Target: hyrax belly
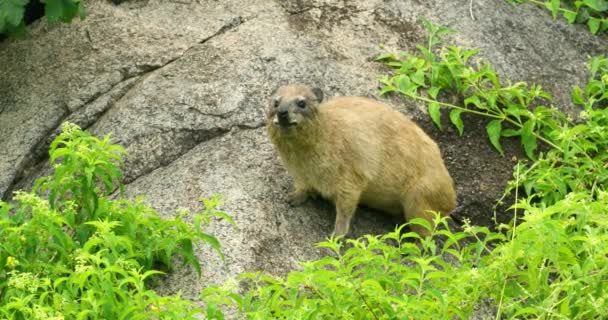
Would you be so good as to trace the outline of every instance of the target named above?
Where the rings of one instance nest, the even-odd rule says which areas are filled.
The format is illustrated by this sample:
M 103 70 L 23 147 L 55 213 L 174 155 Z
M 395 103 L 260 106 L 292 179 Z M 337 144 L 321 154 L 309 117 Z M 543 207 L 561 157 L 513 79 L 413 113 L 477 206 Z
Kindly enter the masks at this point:
M 348 233 L 350 222 L 358 203 L 410 219 L 417 217 L 431 221 L 433 215 L 426 211 L 431 209 L 447 216 L 457 203 L 452 180 L 444 164 L 437 146 L 426 134 L 411 121 L 389 107 L 370 99 L 358 97 L 340 97 L 321 104 L 322 92 L 303 86 L 286 86 L 278 89 L 267 113 L 267 127 L 269 136 L 286 168 L 295 181 L 295 191 L 290 198 L 302 201 L 308 193 L 315 192 L 334 202 L 336 206 L 336 220 L 334 234 L 341 235 Z M 421 236 L 427 233 L 425 229 L 413 227 Z
M 401 203 L 401 199 L 398 194 L 392 193 L 384 193 L 378 190 L 368 189 L 362 193 L 360 198 L 359 203 L 368 207 L 386 212 L 394 216 L 403 216 L 403 207 Z

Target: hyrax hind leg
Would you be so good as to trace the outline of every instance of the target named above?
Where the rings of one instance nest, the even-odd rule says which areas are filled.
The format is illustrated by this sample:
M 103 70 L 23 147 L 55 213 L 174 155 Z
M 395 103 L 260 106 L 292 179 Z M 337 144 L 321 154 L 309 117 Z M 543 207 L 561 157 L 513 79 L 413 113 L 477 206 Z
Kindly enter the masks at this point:
M 455 207 L 455 196 L 452 188 L 441 190 L 433 188 L 437 186 L 437 184 L 429 186 L 423 184 L 419 184 L 407 192 L 402 203 L 404 211 L 405 219 L 409 221 L 414 218 L 421 218 L 426 220 L 432 224 L 433 222 L 434 215 L 431 211 L 439 212 L 443 216 L 449 215 L 450 211 Z M 430 231 L 420 225 L 410 225 L 410 228 L 421 236 L 424 237 L 430 234 Z

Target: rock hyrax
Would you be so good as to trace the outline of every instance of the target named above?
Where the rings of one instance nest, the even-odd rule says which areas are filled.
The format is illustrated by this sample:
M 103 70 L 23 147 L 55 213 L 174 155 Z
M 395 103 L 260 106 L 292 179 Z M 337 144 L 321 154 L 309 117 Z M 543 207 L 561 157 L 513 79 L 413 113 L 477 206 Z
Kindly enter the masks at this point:
M 348 233 L 351 219 L 359 203 L 396 215 L 402 215 L 408 220 L 417 217 L 432 221 L 432 214 L 425 210 L 433 210 L 447 216 L 457 203 L 452 180 L 445 166 L 437 144 L 414 123 L 399 112 L 377 101 L 362 97 L 337 97 L 323 103 L 322 90 L 300 85 L 281 86 L 275 93 L 267 112 L 267 127 L 270 138 L 287 170 L 295 180 L 295 189 L 288 197 L 292 205 L 299 205 L 313 192 L 335 203 L 337 212 L 334 235 L 344 235 Z M 412 224 L 412 230 L 423 236 L 428 234 L 425 228 Z

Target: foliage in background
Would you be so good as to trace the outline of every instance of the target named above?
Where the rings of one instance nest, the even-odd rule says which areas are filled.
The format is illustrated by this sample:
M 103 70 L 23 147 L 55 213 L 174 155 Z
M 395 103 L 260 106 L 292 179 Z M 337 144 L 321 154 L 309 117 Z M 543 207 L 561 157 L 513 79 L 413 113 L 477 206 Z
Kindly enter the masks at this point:
M 333 252 L 332 256 L 302 264 L 303 270 L 291 272 L 286 278 L 250 273 L 240 276 L 245 290 L 233 283 L 206 289 L 201 296 L 207 303 L 207 318 L 223 320 L 225 307 L 236 307 L 242 317 L 253 319 L 467 319 L 482 305 L 492 305 L 495 319 L 548 318 L 575 319 L 601 319 L 608 313 L 608 195 L 606 191 L 608 176 L 607 122 L 608 78 L 608 58 L 598 57 L 589 60 L 590 78 L 584 89 L 576 87 L 573 91 L 573 102 L 581 107 L 581 119 L 575 122 L 555 107 L 542 105 L 550 102 L 550 96 L 538 86 L 529 86 L 523 82 L 503 85 L 490 65 L 482 62 L 472 64 L 470 58 L 478 52 L 450 46 L 435 47 L 441 43 L 437 37 L 449 31 L 425 22 L 430 34 L 427 46 L 419 46 L 417 54 L 400 57 L 393 54 L 382 55 L 378 59 L 393 68 L 394 74 L 382 79 L 382 93 L 394 92 L 427 103 L 431 118 L 441 128 L 442 108 L 449 114 L 450 120 L 461 134 L 465 128 L 460 115 L 465 112 L 489 118 L 487 130 L 491 144 L 502 154 L 500 137 L 518 137 L 533 164 L 518 163 L 509 190 L 516 191 L 513 224 L 499 226 L 500 232 L 494 232 L 485 227 L 473 227 L 466 221 L 462 232 L 453 232 L 445 228 L 445 220 L 438 217 L 431 236 L 421 240 L 415 233 L 403 233 L 401 227 L 384 236 L 368 236 L 355 240 L 330 239 L 317 245 Z M 536 146 L 543 142 L 550 150 L 540 154 Z M 527 195 L 520 199 L 519 190 L 522 185 Z M 413 222 L 431 228 L 421 219 Z
M 608 0 L 569 0 L 565 1 L 555 0 L 509 0 L 510 2 L 519 3 L 529 2 L 543 7 L 550 11 L 555 20 L 560 14 L 571 24 L 586 24 L 589 30 L 594 34 L 608 31 Z
M 217 210 L 219 199 L 204 200 L 205 212 L 192 214 L 182 209 L 173 219 L 163 219 L 140 199 L 133 202 L 121 199 L 112 200 L 108 197 L 117 188 L 121 189 L 122 174 L 119 168 L 124 151 L 121 147 L 111 144 L 108 136 L 100 140 L 72 124 L 66 124 L 62 132 L 50 145 L 50 160 L 54 165 L 54 175 L 36 181 L 35 193 L 17 192 L 11 204 L 0 201 L 0 300 L 0 319 L 189 319 L 199 311 L 192 303 L 177 296 L 161 297 L 148 288 L 149 281 L 163 270 L 171 270 L 175 267 L 173 258 L 177 256 L 201 273 L 200 263 L 194 254 L 194 247 L 204 244 L 209 245 L 221 254 L 218 240 L 203 231 L 214 215 L 232 222 L 226 214 Z
M 22 35 L 25 33 L 25 27 L 24 16 L 26 7 L 31 0 L 0 0 L 0 33 Z M 82 21 L 85 17 L 85 12 L 83 4 L 83 0 L 42 0 L 45 9 L 44 13 L 49 23 L 62 22 L 69 23 L 78 15 Z
M 389 52 L 376 58 L 394 69 L 395 75 L 382 77 L 381 81 L 383 85 L 381 95 L 392 92 L 402 94 L 428 104 L 428 113 L 437 126 L 442 130 L 441 109 L 450 109 L 449 118 L 461 136 L 464 129 L 461 114 L 468 113 L 483 116 L 492 120 L 485 126 L 489 139 L 493 146 L 503 155 L 503 151 L 500 141 L 501 136 L 512 137 L 518 135 L 528 157 L 534 158 L 538 139 L 550 143 L 543 136 L 539 126 L 545 125 L 544 121 L 552 111 L 543 106 L 538 106 L 532 111 L 527 108 L 533 102 L 549 101 L 552 97 L 539 86 L 534 85 L 530 86 L 525 82 L 509 83 L 503 86 L 495 70 L 487 63 L 480 61 L 472 65 L 471 60 L 479 51 L 475 49 L 464 49 L 453 46 L 443 46 L 436 52 L 435 47 L 442 44 L 439 36 L 450 33 L 449 29 L 432 25 L 427 21 L 423 21 L 429 32 L 428 42 L 426 46 L 417 45 L 419 52 L 400 57 Z M 442 92 L 445 96 L 457 98 L 459 103 L 446 102 L 440 99 Z M 502 129 L 509 124 L 512 128 Z
M 461 115 L 467 113 L 489 118 L 486 128 L 490 143 L 502 154 L 501 138 L 518 137 L 527 156 L 535 161 L 531 166 L 521 164 L 522 173 L 516 185 L 511 183 L 507 191 L 523 185 L 527 195 L 542 199 L 544 203 L 551 204 L 564 197 L 568 192 L 590 192 L 594 195 L 608 183 L 608 154 L 602 151 L 608 149 L 608 133 L 598 129 L 608 124 L 608 114 L 605 108 L 597 108 L 608 104 L 608 59 L 602 56 L 591 58 L 588 65 L 590 75 L 585 90 L 575 86 L 573 93 L 573 102 L 581 107 L 580 120 L 575 121 L 552 105 L 550 94 L 542 90 L 541 86 L 518 82 L 502 81 L 489 63 L 479 60 L 471 62 L 479 51 L 449 46 L 435 47 L 441 44 L 440 36 L 451 31 L 424 21 L 429 33 L 427 46 L 418 46 L 418 54 L 407 54 L 402 57 L 389 53 L 376 58 L 394 69 L 394 74 L 381 79 L 383 86 L 380 94 L 399 93 L 427 104 L 429 115 L 438 127 L 442 128 L 442 109 L 449 113 L 449 119 L 459 133 L 463 134 L 464 126 Z M 537 152 L 539 142 L 551 147 L 548 152 Z

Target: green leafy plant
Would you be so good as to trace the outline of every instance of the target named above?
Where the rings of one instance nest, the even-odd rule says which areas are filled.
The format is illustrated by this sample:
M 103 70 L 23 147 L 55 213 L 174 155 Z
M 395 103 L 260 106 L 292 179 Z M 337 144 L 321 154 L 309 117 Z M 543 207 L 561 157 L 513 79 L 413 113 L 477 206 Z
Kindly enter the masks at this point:
M 495 319 L 547 318 L 576 319 L 601 319 L 608 313 L 608 229 L 607 208 L 608 152 L 605 133 L 608 74 L 608 58 L 596 57 L 589 61 L 590 78 L 584 88 L 574 87 L 572 100 L 583 108 L 580 120 L 574 121 L 554 107 L 540 104 L 550 102 L 550 96 L 539 87 L 520 83 L 503 85 L 490 65 L 478 60 L 476 64 L 469 63 L 477 51 L 448 46 L 436 48 L 442 43 L 437 37 L 450 31 L 425 22 L 430 35 L 427 45 L 418 47 L 418 54 L 402 57 L 386 53 L 378 58 L 391 67 L 395 73 L 382 79 L 382 94 L 397 93 L 427 103 L 430 117 L 441 128 L 441 109 L 449 112 L 450 120 L 461 134 L 465 128 L 460 114 L 469 113 L 489 118 L 487 132 L 494 147 L 501 153 L 500 137 L 519 137 L 526 152 L 534 162 L 530 165 L 520 161 L 515 167 L 514 177 L 506 191 L 515 191 L 513 223 L 498 226 L 499 232 L 473 226 L 466 219 L 462 231 L 449 231 L 444 218 L 435 217 L 435 228 L 421 220 L 410 220 L 430 230 L 431 236 L 422 239 L 412 232 L 403 233 L 403 226 L 384 236 L 368 236 L 355 240 L 330 239 L 317 245 L 332 254 L 320 260 L 302 263 L 302 270 L 292 272 L 284 278 L 257 273 L 245 273 L 235 282 L 207 289 L 201 294 L 207 305 L 207 318 L 223 320 L 225 308 L 236 308 L 241 317 L 251 319 L 468 319 L 484 304 Z M 538 143 L 545 143 L 546 152 L 537 151 Z M 523 199 L 519 193 L 520 188 L 527 192 Z
M 319 243 L 318 247 L 330 249 L 333 254 L 322 259 L 302 264 L 303 270 L 292 272 L 284 279 L 257 273 L 245 273 L 239 278 L 248 290 L 241 294 L 235 283 L 205 289 L 202 295 L 207 304 L 207 317 L 211 319 L 223 319 L 223 308 L 234 305 L 243 319 L 469 319 L 480 305 L 490 304 L 497 320 L 503 315 L 510 319 L 526 317 L 542 318 L 592 319 L 604 316 L 608 310 L 607 290 L 605 283 L 608 279 L 608 247 L 605 243 L 608 231 L 605 215 L 608 198 L 604 192 L 600 200 L 592 200 L 587 194 L 573 194 L 549 208 L 540 208 L 523 201 L 516 207 L 525 210 L 524 222 L 504 234 L 489 231 L 487 227 L 474 227 L 467 224 L 462 232 L 452 232 L 445 228 L 445 219 L 437 218 L 436 222 L 440 227 L 433 230 L 430 238 L 420 239 L 413 233 L 403 233 L 401 227 L 383 236 L 367 236 L 361 239 L 342 241 L 334 239 Z M 442 245 L 432 239 L 438 236 L 446 238 Z M 410 239 L 417 239 L 421 244 L 412 243 Z
M 30 0 L 0 0 L 0 33 L 10 34 L 23 35 L 25 31 L 25 27 L 24 16 L 26 7 Z M 82 0 L 45 0 L 41 1 L 45 4 L 45 15 L 49 23 L 62 22 L 69 23 L 78 15 L 82 21 L 86 16 Z
M 301 264 L 304 270 L 290 273 L 285 280 L 256 273 L 246 273 L 240 278 L 252 288 L 242 296 L 230 294 L 242 315 L 252 319 L 271 319 L 276 318 L 301 319 L 429 319 L 439 315 L 463 318 L 472 312 L 474 299 L 463 302 L 460 293 L 464 293 L 469 285 L 461 281 L 458 272 L 483 263 L 486 258 L 479 254 L 484 250 L 485 243 L 505 236 L 491 233 L 486 228 L 470 229 L 469 234 L 485 234 L 484 240 L 462 248 L 457 241 L 468 236 L 463 232 L 452 234 L 442 227 L 446 224 L 446 219 L 436 218 L 440 227 L 432 231 L 434 235 L 445 234 L 450 237 L 443 247 L 439 247 L 429 238 L 422 240 L 421 247 L 407 240 L 415 239 L 421 240 L 415 232 L 402 233 L 403 226 L 383 236 L 367 236 L 363 239 L 342 241 L 335 238 L 319 243 L 317 247 L 329 249 L 333 255 L 320 260 Z M 208 304 L 214 305 L 214 313 L 219 305 L 232 302 L 221 289 L 209 288 L 203 294 Z M 467 265 L 457 269 L 444 261 L 441 254 L 447 254 Z M 429 226 L 420 220 L 413 223 Z
M 218 210 L 219 198 L 204 199 L 205 211 L 193 214 L 181 209 L 173 219 L 163 219 L 140 199 L 134 202 L 122 199 L 112 200 L 108 197 L 116 187 L 121 190 L 119 165 L 122 161 L 123 149 L 110 143 L 109 135 L 101 140 L 71 124 L 66 124 L 62 132 L 51 144 L 50 159 L 54 166 L 54 175 L 36 181 L 35 193 L 17 192 L 11 204 L 0 202 L 0 259 L 0 317 L 8 319 L 138 319 L 161 318 L 165 319 L 190 318 L 201 311 L 189 301 L 176 296 L 162 297 L 149 288 L 149 281 L 163 270 L 172 270 L 175 266 L 174 257 L 178 256 L 186 264 L 195 268 L 200 276 L 201 270 L 200 263 L 194 254 L 194 247 L 204 244 L 209 245 L 221 254 L 219 241 L 203 231 L 214 216 L 233 223 L 229 216 Z
M 468 113 L 483 116 L 492 120 L 485 126 L 490 142 L 503 155 L 503 151 L 500 141 L 501 136 L 510 137 L 519 136 L 528 156 L 533 159 L 538 140 L 553 144 L 541 134 L 544 126 L 551 125 L 550 117 L 556 115 L 545 107 L 537 106 L 533 111 L 527 108 L 532 102 L 551 99 L 550 95 L 538 86 L 528 86 L 524 81 L 503 86 L 496 72 L 489 64 L 478 61 L 475 66 L 469 62 L 479 51 L 471 49 L 467 50 L 452 46 L 444 46 L 437 53 L 434 48 L 442 42 L 437 36 L 450 32 L 446 28 L 435 26 L 425 21 L 429 34 L 428 47 L 418 46 L 419 55 L 406 54 L 403 58 L 391 53 L 380 55 L 377 60 L 385 63 L 394 69 L 396 75 L 383 77 L 381 81 L 383 85 L 381 95 L 392 92 L 402 94 L 428 104 L 429 115 L 438 127 L 442 129 L 441 108 L 450 110 L 449 119 L 461 135 L 464 129 L 461 114 Z M 462 101 L 461 105 L 438 99 L 442 92 L 446 96 L 453 96 Z M 513 128 L 503 130 L 506 124 Z
M 437 37 L 450 31 L 425 21 L 429 34 L 428 47 L 418 46 L 418 54 L 407 54 L 402 57 L 389 53 L 380 56 L 376 59 L 383 62 L 394 70 L 394 74 L 381 78 L 382 88 L 381 94 L 396 93 L 427 103 L 429 116 L 438 127 L 442 128 L 442 110 L 449 111 L 449 119 L 459 133 L 463 134 L 464 126 L 461 115 L 467 113 L 488 118 L 486 130 L 491 143 L 502 156 L 501 138 L 519 138 L 526 154 L 530 159 L 537 160 L 532 166 L 532 172 L 522 163 L 522 175 L 518 181 L 525 189 L 527 195 L 538 197 L 549 204 L 561 199 L 570 191 L 597 190 L 592 185 L 605 184 L 608 173 L 605 163 L 606 154 L 598 151 L 606 149 L 606 134 L 596 129 L 606 123 L 606 110 L 596 108 L 607 103 L 608 97 L 606 91 L 608 68 L 608 59 L 601 56 L 593 58 L 589 61 L 590 78 L 584 90 L 578 87 L 573 89 L 573 103 L 583 106 L 582 117 L 584 123 L 576 122 L 552 105 L 543 105 L 551 102 L 551 95 L 543 90 L 540 86 L 519 82 L 512 84 L 509 80 L 505 86 L 491 65 L 478 59 L 475 63 L 471 62 L 479 50 L 445 46 L 435 50 L 441 42 Z M 538 143 L 543 143 L 551 149 L 547 153 L 538 153 Z M 551 174 L 556 170 L 561 170 L 561 175 Z M 511 191 L 517 185 L 511 184 L 507 191 Z
M 571 24 L 575 23 L 586 24 L 589 30 L 594 34 L 600 32 L 604 32 L 608 30 L 608 1 L 604 0 L 570 0 L 566 1 L 554 0 L 509 0 L 510 2 L 519 3 L 529 2 L 545 8 L 550 11 L 555 20 L 560 14 Z
M 608 134 L 602 129 L 608 125 L 608 111 L 606 107 L 608 103 L 608 59 L 604 57 L 595 57 L 590 59 L 588 66 L 591 75 L 584 90 L 576 86 L 572 93 L 573 102 L 582 107 L 578 120 L 574 121 L 554 110 L 551 112 L 560 116 L 553 116 L 560 119 L 551 130 L 545 130 L 544 135 L 557 146 L 545 153 L 541 153 L 534 164 L 521 166 L 525 169 L 518 177 L 520 184 L 510 183 L 507 189 L 507 193 L 519 186 L 523 186 L 526 194 L 541 200 L 544 204 L 551 204 L 564 197 L 571 192 L 587 192 L 596 198 L 608 184 Z

